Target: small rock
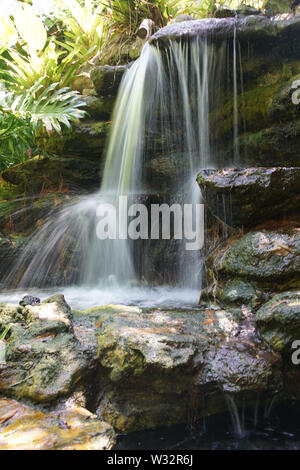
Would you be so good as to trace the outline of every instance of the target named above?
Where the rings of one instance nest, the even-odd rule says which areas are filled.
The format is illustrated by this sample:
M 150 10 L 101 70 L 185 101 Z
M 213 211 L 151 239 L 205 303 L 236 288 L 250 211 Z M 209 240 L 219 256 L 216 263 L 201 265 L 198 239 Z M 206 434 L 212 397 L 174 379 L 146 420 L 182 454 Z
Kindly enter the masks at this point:
M 253 15 L 257 15 L 261 14 L 261 11 L 258 9 L 252 6 L 244 4 L 242 4 L 236 9 L 237 14 L 245 16 Z
M 222 18 L 235 17 L 236 15 L 236 11 L 225 7 L 218 7 L 214 15 L 217 18 Z
M 25 296 L 24 296 L 22 300 L 18 303 L 22 306 L 26 306 L 29 305 L 34 306 L 40 304 L 41 301 L 40 300 L 38 297 L 34 297 L 29 295 Z
M 187 14 L 184 14 L 176 16 L 175 21 L 175 23 L 178 23 L 186 21 L 191 21 L 195 20 L 195 18 Z
M 110 450 L 116 445 L 116 436 L 112 427 L 89 413 L 82 413 L 82 410 L 67 410 L 60 411 L 44 412 L 11 399 L 2 398 L 0 401 L 0 450 Z
M 293 352 L 291 347 L 293 340 L 300 340 L 300 291 L 288 291 L 276 295 L 261 307 L 256 314 L 255 320 L 259 330 L 263 338 L 275 351 L 290 354 Z

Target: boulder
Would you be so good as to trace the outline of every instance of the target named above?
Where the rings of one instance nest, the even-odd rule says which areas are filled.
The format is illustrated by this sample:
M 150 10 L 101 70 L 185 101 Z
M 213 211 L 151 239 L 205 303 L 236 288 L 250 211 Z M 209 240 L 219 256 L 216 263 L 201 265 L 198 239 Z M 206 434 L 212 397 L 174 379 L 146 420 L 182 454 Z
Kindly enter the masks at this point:
M 99 96 L 107 96 L 111 95 L 116 96 L 119 86 L 125 72 L 131 67 L 132 63 L 128 63 L 130 64 L 113 66 L 108 65 L 96 66 L 91 69 L 90 76 L 93 82 L 98 95 Z
M 113 314 L 113 306 L 80 313 L 75 314 L 75 331 L 79 336 L 86 336 L 83 332 L 87 326 L 85 318 L 88 316 L 96 326 L 93 332 L 89 333 L 89 347 L 93 349 L 97 340 L 97 354 L 98 372 L 93 375 L 93 407 L 100 419 L 110 423 L 119 432 L 128 432 L 187 422 L 191 409 L 192 396 L 202 397 L 196 404 L 195 412 L 199 417 L 223 411 L 226 407 L 224 393 L 245 393 L 269 392 L 281 386 L 281 359 L 263 346 L 253 333 L 253 327 L 247 321 L 241 310 L 231 313 L 216 306 L 206 309 L 183 311 L 171 311 L 122 307 L 116 308 Z M 251 346 L 247 343 L 251 338 Z
M 214 14 L 214 17 L 217 18 L 222 18 L 235 17 L 236 15 L 236 11 L 228 8 L 226 7 L 218 6 Z
M 56 428 L 43 429 L 43 436 L 59 433 L 58 427 L 73 432 L 64 434 L 65 440 L 59 446 L 70 448 L 74 445 L 73 431 L 83 446 L 105 446 L 110 444 L 97 441 L 94 432 L 104 421 L 123 433 L 188 422 L 191 415 L 201 417 L 227 410 L 224 394 L 234 395 L 238 406 L 246 399 L 250 402 L 260 393 L 267 397 L 282 389 L 284 381 L 284 370 L 280 354 L 261 341 L 254 328 L 254 316 L 248 307 L 224 309 L 215 304 L 187 310 L 144 309 L 122 305 L 109 305 L 84 311 L 71 311 L 62 295 L 56 295 L 35 306 L 0 305 L 0 334 L 8 323 L 11 327 L 6 337 L 4 363 L 0 363 L 0 389 L 3 396 L 13 396 L 50 407 L 56 417 Z M 82 422 L 78 415 L 74 416 L 74 407 L 86 407 L 82 434 L 77 434 Z M 21 420 L 31 428 L 39 429 L 40 415 L 34 415 L 33 419 Z M 0 419 L 0 425 L 13 425 L 9 410 Z M 13 445 L 8 439 L 0 441 L 0 447 Z M 103 440 L 111 429 L 104 425 Z M 23 446 L 22 429 L 20 425 L 20 441 Z M 54 445 L 50 438 L 49 448 Z
M 116 443 L 116 436 L 112 427 L 108 424 L 100 420 L 94 415 L 83 408 L 63 408 L 48 412 L 21 403 L 11 399 L 0 398 L 0 450 L 109 450 L 113 448 Z
M 263 339 L 271 346 L 273 350 L 290 355 L 293 353 L 292 344 L 294 340 L 300 340 L 300 291 L 289 291 L 275 295 L 257 311 L 255 319 L 258 328 Z
M 35 306 L 28 305 L 24 307 L 2 304 L 0 311 L 0 326 L 11 324 L 6 345 L 5 363 L 0 366 L 0 392 L 32 400 L 33 402 L 48 403 L 60 397 L 70 394 L 78 381 L 82 378 L 87 367 L 86 359 L 83 355 L 80 344 L 74 335 L 72 321 L 72 314 L 62 295 L 56 295 Z
M 263 11 L 269 16 L 273 16 L 278 14 L 289 13 L 291 12 L 291 2 L 288 0 L 265 0 L 262 7 Z
M 214 215 L 230 226 L 238 227 L 243 226 L 253 226 L 271 219 L 276 219 L 285 218 L 291 214 L 298 212 L 300 207 L 300 201 L 298 196 L 300 192 L 300 168 L 286 168 L 276 167 L 274 168 L 247 168 L 243 169 L 229 168 L 218 170 L 202 170 L 197 178 L 204 200 L 212 214 Z
M 255 312 L 276 293 L 300 287 L 299 267 L 300 263 L 300 232 L 298 228 L 291 228 L 291 222 L 286 227 L 265 229 L 258 231 L 252 231 L 242 236 L 234 235 L 216 249 L 206 260 L 207 283 L 201 294 L 202 299 L 216 299 L 225 308 L 239 307 L 246 306 Z
M 263 291 L 252 284 L 239 279 L 232 279 L 224 282 L 220 281 L 218 284 L 216 291 L 216 296 L 221 303 L 226 305 L 235 306 L 239 306 L 244 305 L 249 307 L 254 310 L 262 304 L 264 300 L 264 295 Z
M 248 233 L 237 240 L 229 243 L 225 249 L 218 253 L 215 266 L 218 273 L 227 278 L 240 278 L 246 280 L 259 282 L 261 286 L 266 285 L 271 285 L 276 291 L 276 287 L 283 286 L 287 284 L 296 285 L 300 282 L 299 271 L 300 273 L 300 229 L 296 229 L 272 231 L 265 230 Z
M 164 47 L 171 40 L 180 40 L 184 38 L 205 37 L 209 35 L 216 40 L 233 37 L 235 30 L 238 38 L 242 41 L 248 41 L 250 38 L 253 44 L 256 40 L 260 42 L 269 40 L 273 42 L 276 37 L 283 40 L 284 36 L 292 31 L 296 33 L 300 28 L 300 18 L 291 14 L 285 17 L 277 16 L 270 18 L 260 14 L 247 16 L 239 16 L 236 18 L 210 18 L 193 21 L 186 21 L 169 25 L 161 29 L 151 37 L 150 43 Z

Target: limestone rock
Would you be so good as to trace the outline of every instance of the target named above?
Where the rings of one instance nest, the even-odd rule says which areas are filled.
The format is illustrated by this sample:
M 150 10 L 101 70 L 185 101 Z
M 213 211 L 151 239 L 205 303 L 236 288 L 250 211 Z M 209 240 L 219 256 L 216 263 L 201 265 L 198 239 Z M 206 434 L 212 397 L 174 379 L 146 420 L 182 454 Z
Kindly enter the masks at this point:
M 197 412 L 200 416 L 222 410 L 224 400 L 220 389 L 236 393 L 245 392 L 266 391 L 281 385 L 280 360 L 272 353 L 261 347 L 261 343 L 251 334 L 252 347 L 247 346 L 248 331 L 252 331 L 254 327 L 244 326 L 240 350 L 237 341 L 230 340 L 238 331 L 243 320 L 243 312 L 231 313 L 216 307 L 194 311 L 168 311 L 159 310 L 129 311 L 125 308 L 112 315 L 99 313 L 99 320 L 97 324 L 99 374 L 94 377 L 93 390 L 99 390 L 99 401 L 97 405 L 97 413 L 100 418 L 110 423 L 120 432 L 127 432 L 186 422 L 192 393 L 200 394 L 205 400 L 197 405 Z M 224 361 L 218 365 L 224 351 Z
M 96 89 L 98 96 L 116 95 L 119 85 L 126 70 L 130 68 L 132 64 L 130 64 L 115 66 L 103 65 L 105 66 L 95 66 L 91 71 L 90 75 Z
M 217 8 L 214 15 L 217 18 L 222 18 L 235 17 L 236 15 L 236 14 L 235 10 L 234 10 L 224 7 L 221 6 Z
M 227 278 L 238 278 L 250 281 L 258 281 L 261 286 L 269 284 L 274 290 L 281 285 L 281 291 L 285 285 L 296 285 L 300 283 L 299 273 L 300 271 L 300 233 L 298 229 L 291 229 L 288 231 L 283 230 L 273 231 L 269 231 L 265 230 L 248 233 L 236 241 L 233 241 L 223 252 L 219 253 L 216 262 L 216 269 L 219 273 Z
M 271 219 L 277 219 L 284 218 L 291 213 L 299 211 L 300 203 L 298 196 L 300 191 L 300 168 L 284 168 L 277 167 L 273 168 L 251 168 L 241 169 L 227 168 L 220 170 L 202 170 L 198 176 L 197 180 L 201 189 L 204 200 L 213 214 L 226 223 L 231 226 L 253 226 Z
M 275 351 L 282 352 L 291 355 L 293 351 L 291 346 L 293 341 L 300 339 L 300 291 L 292 291 L 290 292 L 285 292 L 273 296 L 272 299 L 261 307 L 256 314 L 255 320 L 259 330 L 263 338 Z
M 30 399 L 35 402 L 50 402 L 61 396 L 69 395 L 74 388 L 76 383 L 81 379 L 87 367 L 87 363 L 80 344 L 74 336 L 71 312 L 62 295 L 58 295 L 48 299 L 39 305 L 13 308 L 9 305 L 3 305 L 0 314 L 0 323 L 4 326 L 9 321 L 11 325 L 6 351 L 6 363 L 0 367 L 0 390 L 19 397 Z
M 0 450 L 109 450 L 113 448 L 116 442 L 116 436 L 112 427 L 108 424 L 100 420 L 94 415 L 82 408 L 72 409 L 60 409 L 50 412 L 43 411 L 33 408 L 11 399 L 3 398 L 0 401 Z
M 237 18 L 211 18 L 193 21 L 187 21 L 179 23 L 175 23 L 167 26 L 161 29 L 151 37 L 150 42 L 162 46 L 170 40 L 179 40 L 183 38 L 188 38 L 205 36 L 209 33 L 214 35 L 215 40 L 232 37 L 236 28 L 237 37 L 241 40 L 247 40 L 256 38 L 260 41 L 270 39 L 280 35 L 284 35 L 288 30 L 294 30 L 298 31 L 300 27 L 300 21 L 299 17 L 294 17 L 292 14 L 287 17 L 275 17 L 270 19 L 263 15 L 257 14 L 254 16 L 240 16 Z

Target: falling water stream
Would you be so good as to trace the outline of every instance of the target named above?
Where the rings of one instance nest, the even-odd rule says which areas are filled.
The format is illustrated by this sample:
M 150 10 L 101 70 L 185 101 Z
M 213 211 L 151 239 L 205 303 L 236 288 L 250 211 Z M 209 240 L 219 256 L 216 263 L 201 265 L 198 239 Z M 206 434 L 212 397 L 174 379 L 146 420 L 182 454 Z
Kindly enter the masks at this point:
M 131 201 L 154 193 L 160 197 L 160 203 L 167 202 L 194 205 L 201 202 L 201 194 L 195 178 L 200 169 L 216 167 L 213 136 L 219 122 L 217 117 L 211 124 L 209 117 L 212 112 L 216 116 L 221 97 L 229 90 L 234 91 L 233 141 L 237 136 L 237 55 L 236 36 L 233 43 L 228 39 L 217 45 L 207 38 L 196 38 L 188 42 L 171 41 L 163 50 L 146 44 L 140 57 L 126 73 L 119 90 L 112 122 L 112 128 L 107 148 L 105 168 L 100 190 L 93 194 L 80 197 L 48 215 L 42 227 L 37 230 L 9 273 L 4 285 L 21 289 L 54 288 L 69 292 L 69 301 L 80 292 L 82 299 L 81 308 L 94 291 L 94 304 L 99 303 L 97 291 L 102 298 L 113 301 L 124 293 L 127 301 L 142 302 L 147 298 L 159 297 L 149 290 L 150 281 L 145 267 L 149 261 L 145 258 L 142 272 L 137 273 L 136 258 L 146 256 L 143 251 L 137 252 L 134 241 L 126 239 L 127 227 L 127 215 L 124 208 L 119 208 L 119 237 L 114 240 L 99 240 L 96 233 L 97 221 L 97 208 L 104 203 L 118 206 L 120 196 L 127 196 Z M 189 298 L 188 304 L 196 304 L 201 286 L 201 251 L 186 252 L 183 241 L 176 246 L 176 275 L 172 287 L 165 287 L 166 282 L 160 280 L 160 298 L 164 299 Z M 154 165 L 161 158 L 167 159 L 169 165 L 174 168 L 174 179 L 167 191 L 152 187 L 147 165 Z M 227 73 L 231 63 L 229 55 L 233 55 L 233 73 Z M 128 300 L 128 287 L 134 296 Z M 237 150 L 234 146 L 234 159 L 237 155 Z M 174 292 L 181 288 L 181 295 Z

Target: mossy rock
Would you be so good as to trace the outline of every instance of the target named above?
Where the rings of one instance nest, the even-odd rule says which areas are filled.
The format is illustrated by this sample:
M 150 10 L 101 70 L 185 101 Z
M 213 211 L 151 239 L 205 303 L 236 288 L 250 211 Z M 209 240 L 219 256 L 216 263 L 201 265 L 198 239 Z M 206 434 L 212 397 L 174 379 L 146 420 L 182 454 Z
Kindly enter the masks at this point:
M 110 121 L 96 120 L 86 119 L 77 124 L 74 124 L 71 131 L 68 130 L 61 135 L 56 133 L 51 134 L 50 136 L 44 132 L 40 132 L 36 137 L 39 147 L 50 154 L 61 156 L 77 157 L 86 160 L 95 160 L 100 161 L 105 147 L 111 124 Z M 108 114 L 108 109 L 104 112 Z M 96 104 L 96 110 L 98 105 Z M 95 111 L 96 113 L 100 111 Z
M 238 326 L 237 316 L 216 306 L 200 311 L 155 311 L 148 309 L 141 313 L 127 312 L 124 305 L 124 311 L 103 317 L 98 332 L 98 362 L 101 366 L 102 375 L 97 377 L 94 387 L 100 389 L 97 413 L 100 418 L 110 423 L 120 432 L 127 432 L 186 422 L 190 407 L 190 397 L 193 392 L 205 398 L 205 407 L 201 399 L 195 406 L 194 412 L 199 416 L 222 411 L 224 408 L 223 391 L 238 393 L 242 391 L 257 392 L 279 386 L 281 381 L 280 363 L 275 356 L 266 354 L 255 342 L 250 349 L 248 343 L 239 349 L 239 341 L 232 341 L 234 331 Z M 216 386 L 216 391 L 213 401 L 210 394 L 205 393 L 206 389 L 212 390 Z
M 256 324 L 263 338 L 275 351 L 282 352 L 289 355 L 293 354 L 292 344 L 294 340 L 299 340 L 300 336 L 300 291 L 293 291 L 289 292 L 286 292 L 273 296 L 272 299 L 262 306 L 258 311 L 255 318 Z
M 225 283 L 219 282 L 218 285 L 216 295 L 219 302 L 223 305 L 236 306 L 240 306 L 244 305 L 249 307 L 254 310 L 255 310 L 263 303 L 264 299 L 263 291 L 254 287 L 250 282 L 246 282 L 238 279 L 234 279 L 223 282 Z
M 288 0 L 265 0 L 263 4 L 262 9 L 265 11 L 267 15 L 272 16 L 279 14 L 286 13 L 291 13 L 291 2 Z
M 59 397 L 69 395 L 74 389 L 76 384 L 84 375 L 87 365 L 86 360 L 80 352 L 80 345 L 74 335 L 71 312 L 62 295 L 49 298 L 37 306 L 16 307 L 1 305 L 0 320 L 3 324 L 10 320 L 11 325 L 9 341 L 6 350 L 6 362 L 5 367 L 0 368 L 0 392 L 12 395 L 40 403 L 50 403 Z
M 234 227 L 245 227 L 254 226 L 272 219 L 282 219 L 299 212 L 300 202 L 298 196 L 300 189 L 300 168 L 295 167 L 289 168 L 273 168 L 247 168 L 243 169 L 225 168 L 221 170 L 202 170 L 197 178 L 204 200 L 213 215 L 227 224 Z
M 19 190 L 27 194 L 52 193 L 50 192 L 65 193 L 80 189 L 95 188 L 99 186 L 100 178 L 100 161 L 98 168 L 93 161 L 76 158 L 60 157 L 53 156 L 51 157 L 38 156 L 18 165 L 9 168 L 2 173 L 3 179 L 11 184 L 18 186 Z
M 110 65 L 96 66 L 92 69 L 90 75 L 96 89 L 98 96 L 116 96 L 120 84 L 122 79 L 125 72 L 130 68 L 131 64 L 111 66 Z
M 274 291 L 279 290 L 286 290 L 287 286 L 294 287 L 300 286 L 300 235 L 298 229 L 280 230 L 266 230 L 250 232 L 238 239 L 228 243 L 227 247 L 219 252 L 215 259 L 215 270 L 222 279 L 227 279 L 237 278 L 245 281 L 256 282 L 260 288 L 270 288 Z
M 278 124 L 266 129 L 262 129 L 255 133 L 247 133 L 240 136 L 238 141 L 240 152 L 244 160 L 247 165 L 268 166 L 272 166 L 276 165 L 283 166 L 298 166 L 300 162 L 300 118 L 293 121 L 279 125 Z

